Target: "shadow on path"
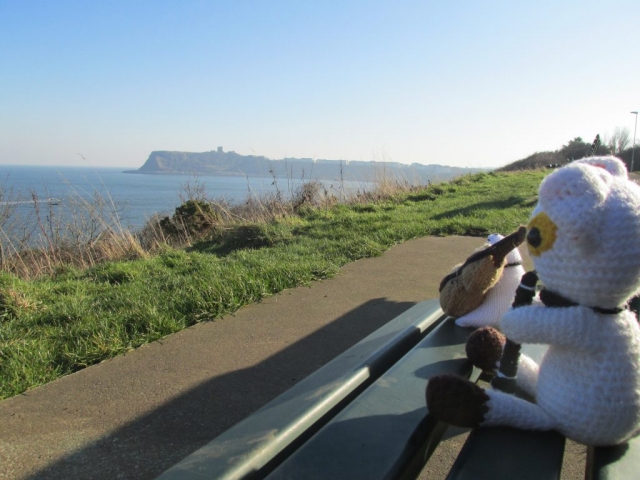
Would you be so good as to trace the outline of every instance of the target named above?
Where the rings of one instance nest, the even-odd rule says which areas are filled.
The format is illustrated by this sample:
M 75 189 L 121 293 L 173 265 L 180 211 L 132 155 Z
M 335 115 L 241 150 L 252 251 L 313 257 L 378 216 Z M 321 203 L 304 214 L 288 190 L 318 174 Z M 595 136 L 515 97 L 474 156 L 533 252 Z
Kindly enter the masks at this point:
M 153 478 L 208 442 L 377 329 L 415 304 L 410 302 L 395 302 L 380 298 L 365 303 L 254 366 L 213 377 L 134 421 L 48 466 L 29 478 L 36 479 L 67 479 L 71 478 L 94 479 L 144 479 Z

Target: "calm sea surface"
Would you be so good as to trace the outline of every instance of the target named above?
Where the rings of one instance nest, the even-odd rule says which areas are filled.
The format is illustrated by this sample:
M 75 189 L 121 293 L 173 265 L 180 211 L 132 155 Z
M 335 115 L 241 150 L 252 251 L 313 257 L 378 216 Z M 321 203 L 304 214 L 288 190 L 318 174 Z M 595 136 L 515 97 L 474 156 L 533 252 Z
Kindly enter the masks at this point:
M 31 215 L 34 207 L 33 194 L 37 196 L 40 204 L 63 216 L 74 200 L 81 198 L 90 201 L 97 194 L 116 206 L 121 226 L 134 230 L 143 226 L 148 219 L 155 214 L 172 214 L 185 196 L 185 185 L 190 184 L 204 187 L 207 198 L 218 199 L 223 198 L 232 203 L 241 203 L 249 197 L 271 192 L 275 193 L 277 189 L 287 196 L 303 183 L 301 180 L 277 179 L 276 184 L 272 178 L 253 178 L 222 176 L 154 175 L 132 174 L 122 173 L 123 169 L 105 168 L 73 167 L 22 166 L 0 165 L 0 206 L 14 205 L 16 215 Z M 346 191 L 367 188 L 366 184 L 345 181 L 343 187 Z M 326 188 L 337 192 L 342 187 L 338 182 L 323 182 Z

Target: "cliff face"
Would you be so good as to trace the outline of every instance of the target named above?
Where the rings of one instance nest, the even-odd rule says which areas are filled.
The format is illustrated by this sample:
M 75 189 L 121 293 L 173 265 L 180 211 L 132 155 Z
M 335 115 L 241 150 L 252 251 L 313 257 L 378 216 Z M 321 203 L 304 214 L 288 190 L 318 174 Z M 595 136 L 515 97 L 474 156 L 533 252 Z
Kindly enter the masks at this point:
M 164 169 L 164 163 L 161 155 L 155 155 L 160 152 L 152 152 L 149 157 L 145 163 L 138 171 L 140 173 L 161 173 Z
M 219 150 L 199 153 L 167 151 L 153 151 L 140 169 L 125 173 L 156 174 L 228 175 L 256 177 L 274 176 L 279 178 L 310 179 L 337 181 L 341 179 L 348 181 L 374 181 L 377 176 L 384 175 L 408 180 L 410 182 L 443 181 L 463 174 L 479 172 L 487 169 L 470 169 L 437 165 L 413 164 L 409 165 L 392 162 L 343 161 L 331 160 L 313 160 L 309 158 L 290 158 L 279 160 L 271 160 L 263 156 L 246 156 L 231 152 Z

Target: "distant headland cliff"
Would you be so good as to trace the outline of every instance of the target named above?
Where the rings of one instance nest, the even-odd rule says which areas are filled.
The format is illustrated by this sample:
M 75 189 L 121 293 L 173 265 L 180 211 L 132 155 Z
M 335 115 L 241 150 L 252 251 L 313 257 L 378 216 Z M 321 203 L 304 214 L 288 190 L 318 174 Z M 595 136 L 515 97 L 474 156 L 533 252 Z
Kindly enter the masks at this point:
M 170 174 L 265 177 L 271 177 L 301 179 L 312 179 L 336 181 L 341 179 L 351 181 L 374 181 L 377 175 L 383 173 L 413 181 L 444 181 L 463 174 L 480 172 L 488 169 L 452 167 L 434 164 L 424 165 L 415 163 L 410 165 L 393 162 L 323 160 L 307 158 L 287 158 L 279 160 L 272 160 L 262 156 L 247 156 L 238 154 L 232 151 L 226 152 L 219 146 L 217 150 L 199 153 L 170 151 L 155 151 L 150 154 L 144 165 L 137 170 L 129 170 L 124 173 L 147 174 Z

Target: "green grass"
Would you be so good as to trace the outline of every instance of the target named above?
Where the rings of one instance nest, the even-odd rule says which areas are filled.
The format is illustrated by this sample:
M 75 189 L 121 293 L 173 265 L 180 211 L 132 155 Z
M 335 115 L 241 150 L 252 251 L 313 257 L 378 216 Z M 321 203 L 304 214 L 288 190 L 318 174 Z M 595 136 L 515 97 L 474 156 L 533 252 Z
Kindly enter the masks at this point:
M 328 208 L 303 208 L 298 215 L 267 224 L 244 225 L 229 229 L 206 242 L 181 250 L 168 248 L 150 259 L 107 263 L 87 270 L 61 269 L 54 277 L 28 281 L 6 273 L 0 275 L 0 398 L 6 398 L 178 331 L 197 322 L 213 320 L 282 290 L 332 276 L 345 264 L 361 258 L 379 255 L 394 244 L 425 235 L 467 235 L 484 236 L 491 232 L 510 233 L 527 219 L 535 203 L 537 188 L 545 173 L 531 171 L 512 174 L 494 173 L 474 175 L 374 204 L 341 204 Z

